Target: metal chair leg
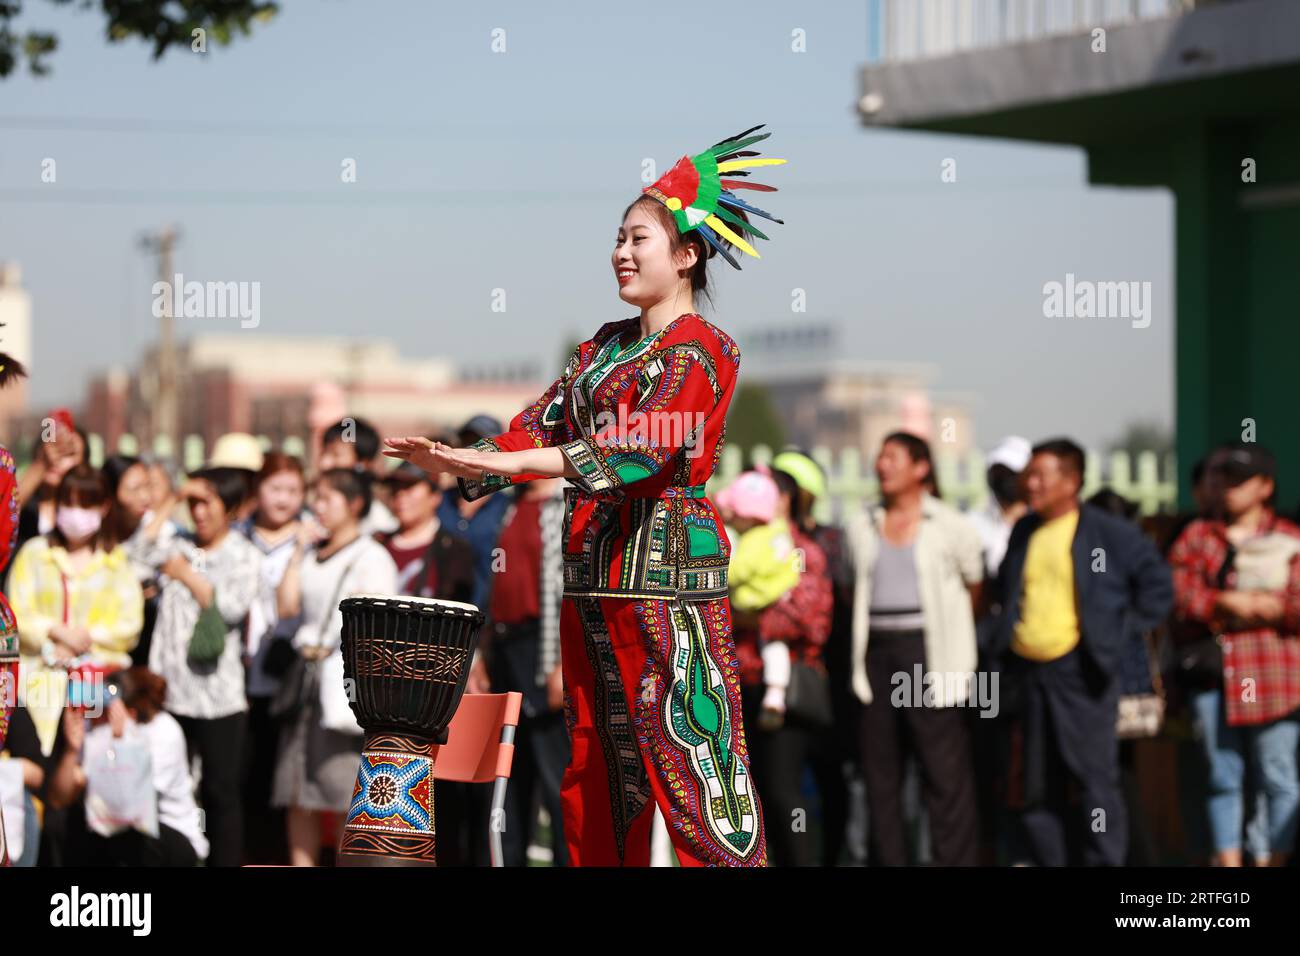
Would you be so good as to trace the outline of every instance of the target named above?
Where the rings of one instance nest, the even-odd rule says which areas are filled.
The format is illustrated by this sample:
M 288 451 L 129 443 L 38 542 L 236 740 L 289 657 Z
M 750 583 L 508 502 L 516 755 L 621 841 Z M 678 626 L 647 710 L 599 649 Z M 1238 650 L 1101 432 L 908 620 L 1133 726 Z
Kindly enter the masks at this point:
M 506 792 L 509 780 L 508 776 L 497 776 L 495 781 L 489 825 L 490 862 L 492 867 L 503 867 L 502 833 L 506 824 L 505 815 L 505 806 Z M 516 731 L 516 726 L 507 724 L 502 727 L 500 743 L 504 745 L 513 745 Z
M 492 808 L 489 826 L 490 858 L 492 867 L 503 867 L 502 831 L 505 825 L 505 800 L 509 777 L 499 776 L 495 779 L 492 803 Z

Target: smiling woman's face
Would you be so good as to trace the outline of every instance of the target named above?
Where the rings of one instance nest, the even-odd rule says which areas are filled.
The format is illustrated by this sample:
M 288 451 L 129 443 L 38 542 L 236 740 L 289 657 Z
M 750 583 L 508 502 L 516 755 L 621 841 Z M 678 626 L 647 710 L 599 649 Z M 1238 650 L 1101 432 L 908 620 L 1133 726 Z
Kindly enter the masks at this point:
M 694 244 L 687 244 L 677 252 L 675 263 L 671 250 L 670 238 L 661 221 L 644 203 L 637 203 L 628 212 L 619 229 L 611 260 L 619 288 L 619 295 L 626 302 L 644 309 L 676 294 L 682 282 L 690 282 L 677 271 L 691 269 L 699 255 Z

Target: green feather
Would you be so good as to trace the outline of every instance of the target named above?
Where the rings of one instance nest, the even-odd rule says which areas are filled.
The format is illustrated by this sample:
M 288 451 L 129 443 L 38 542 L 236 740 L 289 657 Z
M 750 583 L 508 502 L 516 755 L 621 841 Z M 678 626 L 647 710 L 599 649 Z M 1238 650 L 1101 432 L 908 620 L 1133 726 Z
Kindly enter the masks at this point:
M 738 142 L 722 144 L 713 148 L 709 151 L 716 157 L 718 157 L 732 153 L 744 148 L 749 145 L 767 138 L 771 135 L 771 132 L 755 136 Z
M 751 224 L 742 219 L 737 215 L 731 212 L 723 205 L 719 204 L 714 213 L 724 220 L 737 226 L 743 230 L 763 239 L 770 241 L 768 236 L 767 236 Z

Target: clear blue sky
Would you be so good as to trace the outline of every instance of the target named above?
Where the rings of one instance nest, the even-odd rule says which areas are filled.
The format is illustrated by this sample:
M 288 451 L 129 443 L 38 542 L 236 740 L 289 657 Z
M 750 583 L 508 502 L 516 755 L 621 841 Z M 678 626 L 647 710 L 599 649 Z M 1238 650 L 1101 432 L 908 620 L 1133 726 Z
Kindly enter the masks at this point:
M 434 3 L 286 0 L 275 21 L 203 56 L 180 49 L 155 62 L 143 43 L 108 44 L 101 15 L 32 2 L 19 25 L 55 28 L 62 44 L 48 79 L 16 75 L 0 84 L 0 259 L 19 260 L 34 300 L 36 401 L 81 401 L 84 376 L 112 362 L 129 363 L 155 334 L 149 296 L 155 265 L 136 246 L 138 234 L 174 220 L 184 230 L 176 265 L 188 278 L 261 282 L 262 325 L 241 334 L 364 334 L 391 337 L 410 355 L 445 354 L 467 361 L 543 359 L 558 366 L 563 341 L 631 313 L 618 297 L 607 258 L 621 210 L 638 192 L 643 157 L 661 165 L 761 121 L 775 132 L 763 148 L 792 162 L 764 176 L 782 190 L 761 203 L 787 221 L 739 275 L 719 270 L 716 321 L 744 343 L 746 328 L 825 319 L 842 321 L 846 357 L 933 362 L 942 370 L 936 387 L 976 393 L 977 442 L 987 447 L 1002 433 L 1072 433 L 1095 447 L 1135 420 L 1172 423 L 1172 201 L 1166 192 L 1091 188 L 1082 151 L 860 128 L 853 110 L 867 40 L 864 3 L 624 4 Z M 1082 279 L 1151 281 L 1154 319 L 1145 330 L 1120 320 L 1050 320 L 1042 315 L 1042 286 L 1071 272 Z M 187 319 L 179 331 L 239 328 L 231 321 Z M 40 183 L 41 160 L 57 160 L 57 184 Z M 808 315 L 790 314 L 794 288 L 806 290 Z M 340 163 L 357 160 L 358 183 L 340 183 Z M 958 182 L 940 182 L 941 162 L 957 159 Z M 494 288 L 507 291 L 508 312 L 490 311 Z M 505 29 L 507 53 L 491 52 L 492 29 Z M 794 29 L 806 30 L 807 53 L 790 52 Z

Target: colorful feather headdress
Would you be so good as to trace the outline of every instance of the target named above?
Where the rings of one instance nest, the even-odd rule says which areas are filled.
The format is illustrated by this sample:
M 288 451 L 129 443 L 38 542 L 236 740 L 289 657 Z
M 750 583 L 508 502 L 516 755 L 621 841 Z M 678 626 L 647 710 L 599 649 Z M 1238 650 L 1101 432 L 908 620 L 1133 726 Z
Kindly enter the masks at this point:
M 741 266 L 722 244 L 723 239 L 749 255 L 759 257 L 758 253 L 740 232 L 762 239 L 770 238 L 736 214 L 741 211 L 783 224 L 782 220 L 738 198 L 731 190 L 746 189 L 774 193 L 775 187 L 731 177 L 749 177 L 748 167 L 785 164 L 786 159 L 758 158 L 759 152 L 744 148 L 769 137 L 771 132 L 750 136 L 767 124 L 761 124 L 723 140 L 695 156 L 683 156 L 663 177 L 642 191 L 663 203 L 672 213 L 682 234 L 696 229 L 704 239 L 737 269 Z

